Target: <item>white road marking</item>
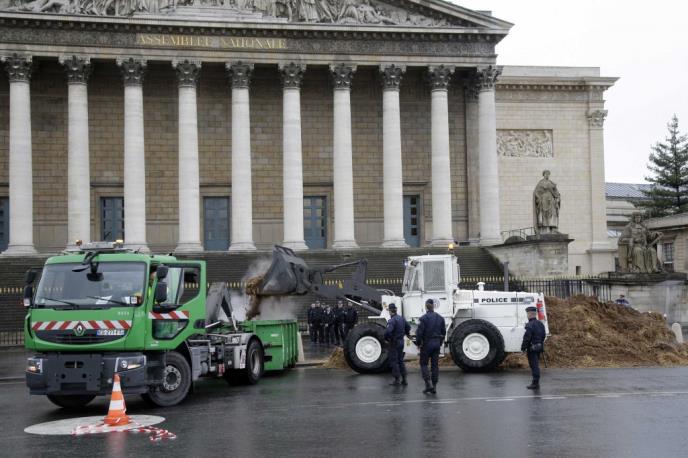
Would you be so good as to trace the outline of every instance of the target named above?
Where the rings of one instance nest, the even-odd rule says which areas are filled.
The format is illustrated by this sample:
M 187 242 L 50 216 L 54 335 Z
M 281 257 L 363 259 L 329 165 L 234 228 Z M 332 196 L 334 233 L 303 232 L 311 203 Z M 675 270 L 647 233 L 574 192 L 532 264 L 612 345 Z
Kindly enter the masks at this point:
M 600 398 L 617 398 L 621 397 L 621 394 L 605 394 L 603 395 L 598 395 L 595 397 Z
M 444 400 L 440 401 L 430 401 L 430 404 L 449 404 L 459 402 L 456 400 Z
M 486 402 L 498 402 L 513 401 L 516 399 L 512 398 L 500 398 L 498 399 L 485 399 Z
M 398 403 L 380 403 L 378 404 L 375 405 L 379 407 L 394 406 L 399 406 L 402 404 Z
M 564 396 L 550 396 L 548 397 L 543 397 L 540 399 L 547 400 L 551 400 L 568 399 Z

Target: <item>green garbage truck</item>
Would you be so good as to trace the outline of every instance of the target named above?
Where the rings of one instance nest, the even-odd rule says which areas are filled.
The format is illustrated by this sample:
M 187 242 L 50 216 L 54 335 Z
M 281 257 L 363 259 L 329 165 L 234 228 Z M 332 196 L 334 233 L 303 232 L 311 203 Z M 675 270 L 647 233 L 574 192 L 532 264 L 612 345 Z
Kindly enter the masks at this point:
M 119 374 L 124 394 L 140 394 L 156 406 L 174 406 L 185 399 L 195 381 L 201 377 L 223 377 L 231 382 L 257 383 L 265 371 L 278 371 L 295 366 L 298 356 L 298 326 L 296 320 L 265 320 L 237 321 L 233 315 L 229 292 L 226 283 L 206 284 L 206 265 L 204 261 L 182 260 L 170 255 L 154 255 L 127 250 L 120 241 L 113 243 L 101 242 L 86 244 L 48 259 L 42 269 L 31 269 L 26 274 L 23 298 L 27 312 L 24 329 L 26 348 L 36 353 L 27 360 L 26 382 L 31 394 L 45 395 L 56 405 L 69 408 L 84 406 L 97 396 L 110 394 L 115 373 Z

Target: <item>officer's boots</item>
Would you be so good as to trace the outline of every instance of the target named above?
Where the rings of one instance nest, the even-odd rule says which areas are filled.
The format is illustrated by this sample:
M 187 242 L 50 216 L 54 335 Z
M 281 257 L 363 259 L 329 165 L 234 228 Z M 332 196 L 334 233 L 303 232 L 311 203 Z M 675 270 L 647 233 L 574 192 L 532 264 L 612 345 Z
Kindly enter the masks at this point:
M 405 376 L 402 376 L 401 383 L 402 386 L 407 386 L 408 384 Z
M 423 394 L 430 394 L 434 392 L 433 386 L 429 380 L 425 380 L 425 389 L 423 390 Z
M 395 377 L 393 381 L 393 382 L 390 383 L 391 386 L 400 386 L 401 384 L 398 377 Z
M 526 387 L 528 389 L 533 390 L 537 390 L 541 387 L 539 385 L 539 381 L 533 380 L 531 384 Z
M 436 394 L 436 389 L 437 383 L 438 382 L 434 381 L 432 383 L 432 389 L 431 393 L 434 394 Z

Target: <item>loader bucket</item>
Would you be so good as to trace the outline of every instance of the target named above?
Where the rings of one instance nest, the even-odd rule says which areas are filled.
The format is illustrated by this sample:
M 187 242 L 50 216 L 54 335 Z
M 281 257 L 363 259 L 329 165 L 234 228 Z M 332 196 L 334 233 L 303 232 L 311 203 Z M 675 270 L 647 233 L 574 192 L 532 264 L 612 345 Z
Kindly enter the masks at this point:
M 257 287 L 256 295 L 261 296 L 302 295 L 308 293 L 310 285 L 309 272 L 308 267 L 303 259 L 295 255 L 294 251 L 288 248 L 280 246 L 274 246 L 272 262 L 268 270 Z

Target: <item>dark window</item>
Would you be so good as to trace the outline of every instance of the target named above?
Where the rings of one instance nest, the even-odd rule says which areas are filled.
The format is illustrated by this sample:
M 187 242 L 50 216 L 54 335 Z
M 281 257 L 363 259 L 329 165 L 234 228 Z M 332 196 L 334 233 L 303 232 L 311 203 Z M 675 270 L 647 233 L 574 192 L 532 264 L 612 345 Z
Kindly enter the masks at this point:
M 101 197 L 101 240 L 106 241 L 124 240 L 124 212 L 123 197 Z
M 404 237 L 406 242 L 409 246 L 416 247 L 420 246 L 420 195 L 406 195 L 404 198 Z
M 322 196 L 304 196 L 304 237 L 306 245 L 311 249 L 324 249 L 327 245 L 327 206 L 326 197 Z
M 666 269 L 673 272 L 674 262 L 674 242 L 665 242 L 662 247 L 663 249 L 663 263 Z
M 204 249 L 210 251 L 225 251 L 229 248 L 230 240 L 230 198 L 225 196 L 223 197 L 204 197 Z
M 2 197 L 0 200 L 0 251 L 3 251 L 7 249 L 9 238 L 9 199 L 6 197 Z

